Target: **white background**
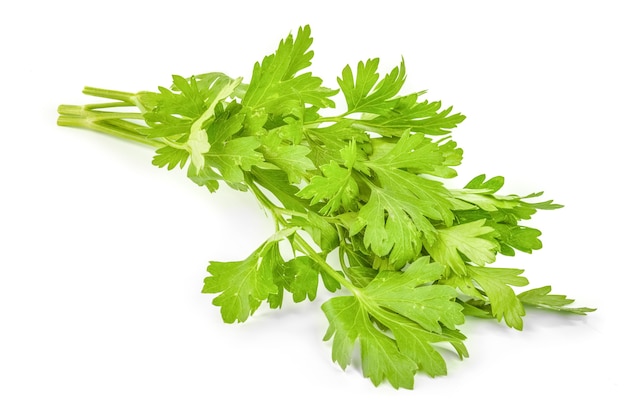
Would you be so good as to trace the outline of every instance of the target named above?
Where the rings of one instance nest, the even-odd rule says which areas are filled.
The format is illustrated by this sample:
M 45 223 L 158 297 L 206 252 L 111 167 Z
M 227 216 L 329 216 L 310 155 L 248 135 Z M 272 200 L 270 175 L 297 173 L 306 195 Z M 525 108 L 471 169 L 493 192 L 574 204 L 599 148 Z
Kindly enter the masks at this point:
M 310 410 L 484 410 L 615 410 L 625 389 L 623 349 L 624 225 L 623 187 L 625 146 L 624 16 L 619 1 L 393 1 L 197 1 L 24 2 L 3 4 L 0 14 L 0 134 L 0 411 L 121 411 Z M 538 214 L 532 223 L 543 231 L 544 250 L 500 264 L 524 267 L 532 286 L 553 285 L 553 291 L 576 298 L 580 305 L 600 308 L 586 318 L 529 311 L 524 332 L 510 330 L 500 323 L 471 321 L 464 328 L 471 357 L 461 362 L 450 356 L 448 377 L 433 379 L 418 375 L 414 391 L 372 386 L 353 366 L 344 372 L 331 361 L 330 345 L 322 340 L 327 324 L 319 307 L 323 300 L 295 305 L 273 312 L 264 307 L 244 325 L 224 325 L 209 296 L 200 293 L 208 260 L 242 259 L 272 232 L 272 225 L 250 195 L 223 189 L 212 195 L 188 181 L 183 175 L 151 166 L 151 150 L 91 132 L 55 126 L 57 104 L 89 102 L 80 92 L 84 85 L 133 91 L 170 85 L 170 75 L 221 71 L 248 79 L 254 62 L 274 51 L 279 40 L 305 23 L 312 25 L 315 55 L 313 69 L 331 88 L 344 65 L 379 56 L 386 70 L 405 58 L 408 71 L 407 91 L 429 89 L 429 98 L 451 105 L 469 117 L 453 134 L 466 153 L 457 187 L 478 173 L 506 176 L 505 190 L 521 194 L 542 190 L 566 208 Z

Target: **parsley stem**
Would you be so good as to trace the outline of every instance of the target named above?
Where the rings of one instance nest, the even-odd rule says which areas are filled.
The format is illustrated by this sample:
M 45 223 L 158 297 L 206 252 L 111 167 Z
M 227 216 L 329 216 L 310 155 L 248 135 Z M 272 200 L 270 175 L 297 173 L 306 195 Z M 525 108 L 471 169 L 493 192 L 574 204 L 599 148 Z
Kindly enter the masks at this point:
M 97 97 L 119 100 L 130 104 L 135 105 L 134 99 L 136 95 L 133 93 L 114 90 L 86 86 L 83 90 L 84 94 Z
M 121 107 L 134 107 L 134 105 L 130 103 L 122 101 L 112 101 L 114 102 L 95 103 L 87 104 L 83 106 L 86 109 L 92 110 L 108 108 Z
M 284 208 L 281 208 L 277 206 L 273 209 L 278 213 L 279 213 L 283 215 L 287 215 L 301 217 L 307 219 L 308 219 L 308 215 L 305 213 L 299 212 Z
M 107 123 L 114 126 L 121 128 L 130 132 L 137 133 L 137 129 L 138 127 L 137 123 L 132 122 L 124 120 L 125 119 L 109 119 L 105 122 Z
M 115 102 L 113 103 L 107 103 L 99 105 L 89 105 L 84 106 L 70 105 L 60 105 L 57 112 L 62 115 L 75 116 L 90 119 L 94 121 L 113 119 L 129 119 L 142 120 L 144 119 L 143 114 L 136 112 L 121 112 L 111 111 L 93 110 L 95 106 L 99 106 L 96 108 L 113 107 L 119 107 L 120 103 L 124 106 L 128 106 L 128 104 L 122 102 Z
M 359 289 L 344 277 L 338 274 L 337 270 L 327 263 L 325 259 L 320 256 L 309 244 L 309 243 L 296 232 L 294 235 L 294 241 L 298 247 L 319 265 L 322 270 L 338 282 L 356 296 L 360 296 Z
M 339 274 L 336 269 L 326 262 L 314 248 L 301 236 L 297 232 L 293 234 L 294 244 L 300 250 L 305 253 L 318 264 L 321 269 L 356 296 L 360 296 L 358 288 L 351 283 L 344 277 Z M 245 178 L 246 182 L 263 206 L 267 208 L 272 214 L 276 222 L 285 227 L 290 226 L 281 213 L 287 211 L 275 205 L 258 187 L 254 182 L 253 178 L 250 174 L 246 174 Z
M 274 205 L 274 210 L 282 215 L 297 216 L 305 219 L 309 219 L 311 217 L 306 213 L 300 212 L 289 209 L 279 207 Z M 318 215 L 323 219 L 329 223 L 339 223 L 340 221 L 338 218 L 330 216 Z
M 315 128 L 325 123 L 336 123 L 347 120 L 345 116 L 348 114 L 344 114 L 337 116 L 321 117 L 312 121 L 304 122 L 304 126 L 311 128 Z
M 61 126 L 76 127 L 88 129 L 112 135 L 116 137 L 159 148 L 164 145 L 156 140 L 150 139 L 130 129 L 132 123 L 117 119 L 112 119 L 109 121 L 94 121 L 88 118 L 61 114 L 57 120 L 57 124 Z

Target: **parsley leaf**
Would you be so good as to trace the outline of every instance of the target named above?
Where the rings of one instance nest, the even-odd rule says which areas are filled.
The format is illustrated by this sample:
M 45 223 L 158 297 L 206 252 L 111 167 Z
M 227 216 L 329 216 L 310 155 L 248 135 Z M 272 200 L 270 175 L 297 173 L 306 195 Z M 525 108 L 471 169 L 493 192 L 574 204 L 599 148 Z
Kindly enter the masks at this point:
M 516 329 L 521 330 L 523 326 L 522 317 L 526 314 L 521 301 L 515 295 L 515 293 L 509 285 L 516 286 L 527 286 L 528 280 L 520 275 L 524 271 L 519 269 L 508 269 L 488 267 L 480 267 L 468 266 L 468 275 L 485 291 L 492 309 L 493 316 L 500 321 L 503 317 L 508 325 Z
M 406 78 L 404 60 L 399 66 L 395 68 L 378 83 L 379 75 L 378 71 L 379 59 L 376 58 L 361 62 L 357 66 L 357 74 L 355 78 L 352 68 L 348 65 L 343 69 L 342 78 L 338 78 L 338 83 L 345 97 L 349 112 L 356 112 L 380 114 L 386 113 L 394 104 L 388 100 L 394 96 L 401 90 Z
M 268 248 L 264 245 L 242 261 L 232 262 L 221 262 L 211 261 L 207 269 L 213 275 L 206 278 L 202 292 L 207 293 L 221 293 L 212 301 L 216 306 L 220 306 L 223 319 L 226 323 L 243 322 L 258 309 L 262 301 L 266 300 L 270 295 L 278 292 L 272 276 L 275 260 L 264 258 L 274 246 Z
M 290 35 L 280 43 L 275 53 L 265 57 L 261 63 L 255 64 L 251 80 L 246 93 L 242 100 L 244 106 L 257 109 L 262 107 L 268 112 L 275 112 L 279 114 L 302 114 L 303 104 L 311 104 L 317 107 L 334 107 L 334 102 L 329 98 L 337 92 L 321 86 L 323 80 L 308 73 L 297 74 L 309 65 L 314 53 L 308 49 L 312 43 L 310 27 L 306 27 L 300 28 L 295 39 Z
M 487 236 L 493 233 L 493 228 L 489 227 L 485 225 L 485 220 L 479 220 L 471 222 L 440 229 L 438 231 L 434 242 L 424 245 L 435 261 L 445 265 L 455 274 L 466 274 L 468 261 L 480 266 L 494 262 L 496 257 L 497 248 L 498 244 Z
M 320 209 L 320 213 L 325 214 L 334 213 L 340 209 L 349 210 L 353 210 L 359 191 L 358 185 L 352 174 L 351 169 L 343 167 L 332 160 L 329 164 L 319 166 L 322 174 L 312 178 L 310 183 L 297 193 L 299 197 L 306 198 L 311 198 L 311 205 L 319 202 L 325 200 L 325 205 Z
M 552 288 L 548 286 L 528 290 L 517 295 L 518 298 L 522 303 L 539 308 L 565 312 L 581 315 L 585 315 L 586 313 L 595 311 L 596 309 L 584 307 L 576 307 L 572 308 L 567 306 L 574 302 L 574 299 L 569 299 L 564 295 L 558 295 L 550 294 Z
M 386 379 L 395 387 L 413 388 L 413 375 L 420 369 L 432 376 L 445 375 L 447 371 L 443 358 L 433 344 L 441 342 L 450 342 L 457 349 L 460 357 L 466 356 L 466 351 L 462 343 L 464 336 L 453 332 L 455 325 L 464 323 L 462 306 L 454 302 L 455 294 L 454 289 L 443 285 L 416 286 L 423 282 L 438 279 L 442 272 L 442 266 L 428 263 L 428 258 L 421 258 L 403 273 L 382 272 L 365 288 L 356 295 L 331 298 L 322 307 L 330 323 L 325 339 L 333 339 L 333 358 L 343 369 L 350 363 L 353 349 L 357 340 L 360 344 L 364 377 L 369 377 L 376 386 Z M 389 329 L 389 335 L 377 323 Z

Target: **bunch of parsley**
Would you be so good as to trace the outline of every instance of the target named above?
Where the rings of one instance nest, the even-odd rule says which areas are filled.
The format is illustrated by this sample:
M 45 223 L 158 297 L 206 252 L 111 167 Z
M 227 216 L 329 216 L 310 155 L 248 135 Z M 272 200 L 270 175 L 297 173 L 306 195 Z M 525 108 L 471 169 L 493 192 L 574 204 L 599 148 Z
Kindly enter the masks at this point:
M 453 167 L 461 164 L 462 152 L 449 135 L 465 116 L 421 98 L 424 92 L 399 94 L 407 77 L 404 62 L 381 77 L 378 58 L 360 62 L 356 67 L 346 66 L 338 79 L 339 91 L 324 87 L 321 79 L 306 71 L 313 57 L 311 32 L 308 26 L 282 40 L 275 52 L 254 65 L 250 83 L 215 72 L 188 77 L 173 76 L 173 86 L 153 92 L 130 93 L 87 87 L 83 93 L 108 100 L 82 106 L 60 105 L 58 124 L 91 129 L 156 147 L 153 165 L 170 169 L 187 166 L 188 178 L 213 192 L 223 183 L 237 190 L 250 191 L 274 218 L 276 231 L 244 260 L 231 262 L 210 261 L 203 292 L 217 294 L 212 303 L 220 307 L 224 322 L 244 322 L 266 301 L 270 308 L 280 308 L 288 293 L 295 302 L 316 299 L 320 281 L 330 292 L 344 291 L 321 305 L 330 325 L 325 340 L 332 340 L 332 357 L 343 369 L 349 365 L 358 340 L 363 374 L 376 385 L 386 380 L 395 387 L 412 388 L 417 370 L 433 376 L 446 374 L 446 365 L 439 345 L 450 344 L 462 359 L 468 355 L 459 327 L 467 316 L 495 319 L 521 331 L 526 305 L 583 315 L 593 309 L 568 307 L 573 301 L 561 295 L 552 295 L 549 285 L 516 293 L 513 288 L 529 284 L 521 269 L 492 267 L 498 253 L 509 256 L 542 248 L 539 231 L 524 224 L 539 209 L 548 210 L 562 207 L 550 201 L 534 201 L 541 193 L 524 196 L 498 194 L 504 178 L 477 176 L 461 189 L 448 189 L 442 182 L 457 175 Z M 340 92 L 346 104 L 345 113 L 326 115 L 336 105 L 332 98 Z

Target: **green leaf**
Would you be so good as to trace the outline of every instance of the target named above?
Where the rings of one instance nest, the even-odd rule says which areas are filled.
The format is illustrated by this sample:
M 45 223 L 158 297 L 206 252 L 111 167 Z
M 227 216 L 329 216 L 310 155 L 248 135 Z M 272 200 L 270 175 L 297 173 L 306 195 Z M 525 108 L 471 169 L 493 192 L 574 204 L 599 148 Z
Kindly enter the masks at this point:
M 458 297 L 462 297 L 464 295 L 474 298 L 475 300 L 484 301 L 485 299 L 483 292 L 478 290 L 475 284 L 472 279 L 468 276 L 464 275 L 452 275 L 444 278 L 439 281 L 439 284 L 448 285 L 456 288 L 463 294 Z
M 293 280 L 285 269 L 285 262 L 280 252 L 279 243 L 275 242 L 270 244 L 263 257 L 264 264 L 271 269 L 272 279 L 277 291 L 269 293 L 268 298 L 267 298 L 270 308 L 274 309 L 281 308 L 284 300 L 284 291 L 288 289 Z
M 256 136 L 248 136 L 229 140 L 221 144 L 211 146 L 210 150 L 205 156 L 210 165 L 218 169 L 225 181 L 233 185 L 237 185 L 244 181 L 244 176 L 243 171 L 250 171 L 253 166 L 260 165 L 264 162 L 263 155 L 256 150 L 262 144 Z
M 518 197 L 512 196 L 505 197 L 492 195 L 489 189 L 466 189 L 462 190 L 452 190 L 451 192 L 456 198 L 468 203 L 470 203 L 488 212 L 495 212 L 512 210 L 520 206 L 521 203 Z
M 197 118 L 193 122 L 190 127 L 188 140 L 184 146 L 190 153 L 192 163 L 198 170 L 204 167 L 205 154 L 209 151 L 211 147 L 206 129 L 205 130 L 206 123 L 215 117 L 215 110 L 218 104 L 231 95 L 241 82 L 241 78 L 233 79 L 226 77 L 216 79 L 211 85 L 206 94 L 204 102 L 205 108 L 204 112 Z M 195 83 L 192 78 L 192 84 Z
M 199 90 L 204 91 L 209 90 L 211 86 L 219 79 L 224 78 L 229 78 L 226 74 L 219 72 L 211 72 L 207 73 L 199 74 L 193 76 Z M 247 88 L 247 84 L 240 83 L 233 92 L 232 95 L 238 98 L 244 97 Z
M 441 333 L 443 325 L 451 329 L 455 328 L 455 325 L 463 323 L 464 319 L 461 306 L 454 302 L 456 292 L 453 287 L 438 285 L 430 285 L 422 286 L 419 278 L 406 273 L 394 272 L 382 272 L 365 288 L 368 298 L 373 300 L 380 306 L 404 316 L 418 324 L 427 331 Z M 437 267 L 440 277 L 443 270 L 442 266 L 433 264 Z
M 176 112 L 170 113 L 162 107 L 158 106 L 151 111 L 143 114 L 144 119 L 148 127 L 137 127 L 139 132 L 149 138 L 165 138 L 169 141 L 173 141 L 177 142 L 182 137 L 187 138 L 192 122 L 192 117 L 175 113 L 182 110 L 175 109 Z M 191 114 L 196 115 L 196 113 Z
M 391 261 L 395 266 L 400 267 L 415 258 L 422 247 L 422 232 L 434 233 L 434 228 L 422 213 L 422 207 L 424 203 L 409 195 L 391 190 L 372 187 L 372 191 L 368 202 L 359 211 L 356 219 L 350 228 L 350 235 L 353 236 L 364 228 L 363 239 L 364 245 L 372 250 L 377 256 L 382 257 L 389 255 Z
M 167 167 L 168 170 L 171 170 L 177 166 L 183 168 L 187 161 L 189 157 L 189 153 L 187 151 L 175 148 L 168 146 L 163 146 L 165 147 L 158 148 L 154 157 L 153 158 L 152 164 L 161 167 Z
M 299 256 L 287 261 L 285 267 L 285 271 L 290 279 L 292 279 L 287 289 L 292 293 L 294 302 L 301 302 L 308 298 L 311 302 L 316 298 L 319 280 L 319 267 L 309 256 Z
M 172 80 L 174 86 L 171 90 L 165 87 L 158 87 L 160 93 L 156 97 L 153 111 L 166 114 L 176 115 L 192 119 L 199 117 L 206 109 L 204 102 L 205 98 L 198 87 L 194 77 L 186 79 L 178 75 L 173 75 Z
M 306 217 L 293 217 L 291 223 L 303 228 L 311 237 L 324 253 L 328 253 L 338 247 L 340 243 L 337 229 L 323 217 L 313 212 L 308 212 Z
M 262 143 L 260 150 L 264 157 L 265 161 L 273 164 L 286 172 L 290 183 L 297 184 L 301 182 L 303 178 L 308 175 L 308 171 L 316 169 L 316 165 L 307 156 L 310 152 L 309 148 L 298 144 L 288 143 L 282 138 L 282 133 L 289 132 L 289 139 L 297 139 L 296 134 L 302 135 L 302 129 L 300 124 L 293 124 L 273 129 L 261 139 Z
M 293 211 L 300 212 L 306 212 L 307 208 L 307 203 L 295 195 L 299 190 L 296 186 L 292 185 L 289 181 L 286 173 L 281 170 L 263 169 L 253 166 L 251 170 L 255 180 L 262 186 L 271 192 L 283 205 L 285 207 Z
M 349 165 L 342 152 L 354 142 L 361 146 L 361 153 L 355 152 L 356 157 L 364 157 L 364 148 L 370 145 L 372 140 L 365 131 L 354 127 L 356 121 L 351 119 L 342 119 L 328 126 L 311 128 L 305 129 L 305 135 L 310 143 L 311 153 L 311 158 L 316 165 L 324 165 L 334 161 L 347 167 L 353 167 L 356 165 Z M 349 153 L 352 154 L 352 148 Z
M 374 171 L 382 187 L 396 192 L 400 191 L 409 193 L 415 197 L 412 201 L 419 204 L 424 216 L 434 220 L 441 220 L 448 226 L 452 224 L 453 216 L 452 211 L 453 205 L 449 200 L 451 196 L 441 182 L 428 179 L 421 175 L 425 173 L 445 175 L 442 170 L 447 167 L 445 155 L 440 151 L 441 147 L 433 143 L 420 134 L 412 134 L 406 131 L 399 140 L 380 143 L 373 142 L 373 153 L 365 164 Z M 425 235 L 432 241 L 432 230 L 426 230 Z
M 524 286 L 528 284 L 528 280 L 524 277 L 520 276 L 523 270 L 519 269 L 513 269 L 482 267 L 467 266 L 468 275 L 475 281 L 476 281 L 485 292 L 491 305 L 493 315 L 499 322 L 503 317 L 507 325 L 521 331 L 523 327 L 523 322 L 522 318 L 525 314 L 524 307 L 513 290 L 509 285 L 516 286 Z
M 448 221 L 452 219 L 452 213 L 447 208 L 448 204 L 446 200 L 441 198 L 439 191 L 439 182 L 431 182 L 418 176 L 414 176 L 402 171 L 394 171 L 379 174 L 382 188 L 372 187 L 370 198 L 366 205 L 361 208 L 356 224 L 350 228 L 352 234 L 366 225 L 379 231 L 379 234 L 371 233 L 372 237 L 382 235 L 383 223 L 385 223 L 383 230 L 390 233 L 378 239 L 371 238 L 375 243 L 386 242 L 387 238 L 394 239 L 400 241 L 409 236 L 415 244 L 417 250 L 421 249 L 422 238 L 431 243 L 436 240 L 437 230 L 435 226 L 438 220 Z M 394 223 L 409 226 L 398 229 Z M 397 237 L 393 234 L 405 232 L 405 236 Z M 405 186 L 398 185 L 399 182 L 406 182 Z
M 323 214 L 330 214 L 336 212 L 341 209 L 346 210 L 352 210 L 355 206 L 355 202 L 359 193 L 359 189 L 357 183 L 353 177 L 351 169 L 344 167 L 333 161 L 320 167 L 324 176 L 315 176 L 311 179 L 310 183 L 301 189 L 297 194 L 300 198 L 311 199 L 311 205 L 324 201 L 326 202 L 319 211 Z
M 423 256 L 413 262 L 405 268 L 403 270 L 404 275 L 411 279 L 411 280 L 415 285 L 428 284 L 439 280 L 443 276 L 444 270 L 443 266 L 435 262 L 431 262 L 431 259 L 427 256 Z
M 430 138 L 426 138 L 423 133 L 412 133 L 407 128 L 399 138 L 386 138 L 372 139 L 372 153 L 369 157 L 368 165 L 380 169 L 403 169 L 415 174 L 424 174 L 446 178 L 456 177 L 456 171 L 450 167 L 459 165 L 462 158 L 462 151 L 454 141 L 445 139 L 434 143 Z
M 203 186 L 209 189 L 210 192 L 215 192 L 219 187 L 219 182 L 223 177 L 216 173 L 211 167 L 207 165 L 201 170 L 196 170 L 194 166 L 190 165 L 188 170 L 187 177 L 199 186 Z
M 413 388 L 413 374 L 421 370 L 432 376 L 445 375 L 447 371 L 445 361 L 434 344 L 446 341 L 454 346 L 460 357 L 467 356 L 467 351 L 462 342 L 465 337 L 454 329 L 456 325 L 464 322 L 463 307 L 454 301 L 456 295 L 451 287 L 431 284 L 441 277 L 444 268 L 435 263 L 430 263 L 427 256 L 411 264 L 404 272 L 381 272 L 368 285 L 353 296 L 335 297 L 321 305 L 330 323 L 325 340 L 333 339 L 333 359 L 344 369 L 350 364 L 356 341 L 360 344 L 363 372 L 376 386 L 386 379 L 394 387 Z
M 324 340 L 333 339 L 333 360 L 345 369 L 350 362 L 354 346 L 358 338 L 360 344 L 363 375 L 368 378 L 377 386 L 386 378 L 394 388 L 413 388 L 413 377 L 419 366 L 407 356 L 400 352 L 394 340 L 378 329 L 372 323 L 368 313 L 355 297 L 349 296 L 331 298 L 321 306 L 331 324 Z
M 453 107 L 441 110 L 441 102 L 418 101 L 418 97 L 425 93 L 421 92 L 398 97 L 390 101 L 387 110 L 377 115 L 359 122 L 369 130 L 387 136 L 400 136 L 405 130 L 409 129 L 413 132 L 427 135 L 436 136 L 448 135 L 450 130 L 454 128 L 465 119 L 465 116 L 459 113 L 452 114 Z
M 386 144 L 391 148 L 388 150 L 375 150 L 367 165 L 378 169 L 383 168 L 410 169 L 415 173 L 434 175 L 440 171 L 440 167 L 443 166 L 446 159 L 439 146 L 430 139 L 426 138 L 423 134 L 411 134 L 408 129 L 396 142 Z M 377 156 L 377 153 L 383 151 L 382 155 Z M 379 142 L 379 140 L 374 140 L 374 143 Z
M 208 143 L 212 146 L 222 144 L 227 141 L 233 139 L 241 130 L 243 126 L 243 122 L 245 118 L 244 114 L 239 112 L 240 106 L 231 104 L 227 108 L 226 110 L 217 115 L 213 121 L 206 127 L 207 139 Z
M 268 249 L 263 245 L 243 261 L 227 262 L 211 261 L 207 269 L 212 274 L 204 280 L 203 293 L 220 293 L 217 297 L 213 299 L 213 304 L 221 307 L 222 317 L 225 323 L 243 322 L 258 309 L 262 301 L 268 299 L 270 295 L 279 293 L 279 291 L 273 280 L 273 274 L 275 259 L 264 259 Z
M 242 100 L 242 105 L 254 108 L 264 107 L 268 112 L 280 113 L 284 115 L 295 114 L 302 118 L 305 103 L 320 107 L 334 107 L 334 103 L 329 97 L 337 93 L 336 92 L 321 86 L 323 80 L 308 73 L 296 75 L 299 71 L 309 66 L 313 53 L 308 50 L 312 42 L 309 25 L 299 29 L 295 41 L 291 34 L 281 42 L 274 54 L 266 56 L 261 63 L 256 63 L 254 67 L 252 77 L 246 93 Z
M 361 360 L 364 376 L 369 377 L 376 386 L 386 379 L 394 387 L 413 388 L 413 374 L 421 370 L 432 376 L 447 374 L 445 361 L 434 344 L 442 342 L 452 343 L 461 357 L 468 354 L 462 342 L 464 336 L 451 329 L 439 325 L 440 320 L 453 328 L 456 324 L 463 323 L 462 306 L 453 301 L 455 294 L 451 287 L 434 285 L 418 286 L 423 279 L 433 281 L 441 275 L 442 269 L 439 265 L 428 263 L 428 257 L 411 265 L 412 270 L 402 275 L 392 272 L 382 272 L 369 285 L 354 296 L 335 297 L 321 305 L 330 323 L 325 340 L 333 339 L 333 358 L 344 370 L 350 363 L 357 339 L 361 350 Z M 384 332 L 377 324 L 389 329 L 390 333 Z M 424 329 L 423 324 L 433 330 Z
M 597 309 L 584 307 L 570 307 L 566 306 L 573 303 L 574 299 L 569 299 L 564 295 L 549 294 L 552 290 L 551 286 L 545 286 L 525 291 L 517 295 L 518 298 L 523 304 L 549 310 L 571 313 L 579 315 L 586 315 L 586 313 L 595 311 Z
M 484 189 L 488 191 L 488 193 L 495 193 L 503 187 L 504 183 L 504 177 L 500 176 L 497 176 L 485 181 L 486 176 L 485 174 L 481 174 L 472 179 L 471 181 L 466 184 L 465 188 L 470 189 Z
M 543 245 L 539 237 L 542 233 L 538 230 L 533 228 L 522 226 L 516 226 L 510 227 L 502 225 L 496 225 L 495 227 L 499 234 L 498 239 L 502 246 L 503 244 L 510 247 L 526 253 L 531 253 L 535 250 L 541 249 Z M 514 255 L 514 252 L 509 255 Z
M 433 377 L 447 375 L 447 368 L 446 363 L 443 357 L 437 350 L 435 344 L 443 342 L 449 343 L 456 349 L 457 353 L 461 359 L 467 356 L 467 350 L 462 341 L 465 337 L 459 331 L 444 330 L 442 334 L 435 333 L 426 331 L 415 324 L 400 316 L 389 313 L 381 313 L 378 317 L 381 323 L 388 325 L 396 340 L 399 350 L 418 365 L 418 369 Z
M 343 70 L 342 77 L 337 79 L 339 85 L 345 97 L 349 112 L 378 113 L 385 113 L 389 108 L 393 106 L 393 103 L 388 101 L 398 93 L 402 87 L 406 78 L 406 72 L 403 60 L 399 66 L 394 68 L 390 73 L 386 75 L 382 81 L 378 82 L 379 76 L 378 72 L 379 58 L 370 59 L 365 62 L 359 62 L 357 68 L 356 79 L 352 69 L 348 64 Z
M 485 226 L 485 219 L 440 229 L 438 231 L 434 242 L 425 244 L 426 248 L 435 261 L 447 266 L 454 274 L 463 274 L 467 273 L 466 260 L 480 266 L 494 262 L 498 244 L 491 239 L 484 236 L 489 235 L 493 232 L 493 228 Z
M 173 79 L 173 91 L 162 87 L 159 94 L 153 94 L 152 102 L 153 106 L 151 111 L 143 115 L 149 127 L 145 133 L 150 138 L 160 138 L 161 142 L 169 146 L 187 151 L 196 170 L 201 170 L 204 165 L 204 154 L 209 151 L 210 145 L 205 125 L 215 117 L 217 105 L 232 95 L 234 91 L 240 83 L 242 79 L 233 79 L 224 75 L 216 77 L 213 82 L 200 89 L 194 77 L 187 79 L 174 74 Z
M 461 302 L 463 309 L 463 313 L 466 317 L 469 316 L 484 319 L 492 319 L 493 315 L 490 310 L 490 308 L 485 306 L 484 302 L 476 301 L 470 302 Z

